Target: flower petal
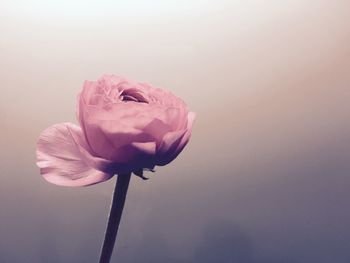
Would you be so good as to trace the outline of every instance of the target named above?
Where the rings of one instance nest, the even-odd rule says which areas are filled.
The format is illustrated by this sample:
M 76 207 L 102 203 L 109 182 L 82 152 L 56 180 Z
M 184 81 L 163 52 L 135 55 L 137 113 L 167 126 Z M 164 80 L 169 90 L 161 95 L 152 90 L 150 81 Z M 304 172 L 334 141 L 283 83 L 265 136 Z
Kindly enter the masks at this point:
M 85 186 L 94 184 L 108 180 L 113 176 L 113 173 L 107 173 L 99 171 L 91 167 L 86 161 L 86 156 L 83 156 L 80 147 L 85 149 L 86 145 L 78 145 L 85 140 L 84 139 L 80 127 L 69 123 L 60 123 L 52 126 L 42 132 L 37 143 L 37 164 L 43 177 L 48 181 L 54 184 L 66 186 Z M 80 139 L 79 141 L 75 140 L 74 137 Z M 88 154 L 86 151 L 84 154 Z
M 169 163 L 177 157 L 181 152 L 187 144 L 191 136 L 192 130 L 192 128 L 196 115 L 194 112 L 189 112 L 187 118 L 187 127 L 185 131 L 186 132 L 181 133 L 181 135 L 174 133 L 170 134 L 163 139 L 165 139 L 160 149 L 162 153 L 161 157 L 157 160 L 157 165 L 162 166 L 163 166 Z
M 176 158 L 177 156 L 183 149 L 187 144 L 190 139 L 192 132 L 192 127 L 196 117 L 196 115 L 194 112 L 190 112 L 188 113 L 187 122 L 187 127 L 186 132 L 182 138 L 180 143 L 175 151 L 175 156 L 172 158 Z
M 186 131 L 187 130 L 179 130 L 181 131 L 176 131 L 167 133 L 163 138 L 163 140 L 158 150 L 158 154 L 165 155 L 169 155 L 172 151 L 176 149 L 182 138 L 185 135 Z

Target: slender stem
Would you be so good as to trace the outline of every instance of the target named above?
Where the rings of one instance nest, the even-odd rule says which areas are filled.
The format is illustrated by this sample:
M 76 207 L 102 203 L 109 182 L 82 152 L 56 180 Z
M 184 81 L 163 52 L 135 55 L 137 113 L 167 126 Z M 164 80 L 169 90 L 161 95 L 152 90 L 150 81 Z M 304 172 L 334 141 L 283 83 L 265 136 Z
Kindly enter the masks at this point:
M 119 226 L 123 210 L 128 188 L 131 175 L 131 173 L 126 174 L 120 174 L 117 176 L 117 180 L 113 195 L 108 222 L 105 234 L 104 242 L 102 246 L 100 258 L 99 263 L 109 263 L 111 258 Z

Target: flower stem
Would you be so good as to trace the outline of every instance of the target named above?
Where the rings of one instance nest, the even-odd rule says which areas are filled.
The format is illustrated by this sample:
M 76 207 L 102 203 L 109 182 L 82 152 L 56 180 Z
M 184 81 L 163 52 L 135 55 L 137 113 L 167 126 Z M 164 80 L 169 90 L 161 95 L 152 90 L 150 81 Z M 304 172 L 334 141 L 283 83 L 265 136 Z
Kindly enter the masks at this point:
M 126 197 L 131 175 L 131 172 L 126 174 L 121 174 L 117 175 L 117 180 L 112 199 L 109 217 L 104 240 L 101 251 L 99 263 L 109 263 L 111 258 L 119 226 L 121 218 Z

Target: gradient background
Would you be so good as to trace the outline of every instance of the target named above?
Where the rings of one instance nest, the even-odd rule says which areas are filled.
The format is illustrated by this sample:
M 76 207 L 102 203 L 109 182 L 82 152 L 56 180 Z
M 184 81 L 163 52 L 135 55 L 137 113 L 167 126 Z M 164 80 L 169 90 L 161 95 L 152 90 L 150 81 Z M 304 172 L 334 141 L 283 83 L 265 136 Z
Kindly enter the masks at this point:
M 36 141 L 40 132 L 50 125 L 64 121 L 75 122 L 75 98 L 85 79 L 94 80 L 104 73 L 116 73 L 167 88 L 184 99 L 198 115 L 190 144 L 174 162 L 158 169 L 147 183 L 136 177 L 132 179 L 113 262 L 186 263 L 198 262 L 259 263 L 350 263 L 350 226 L 350 105 L 350 2 L 346 0 L 306 0 L 156 1 L 15 1 L 0 1 L 0 117 L 1 129 L 0 144 L 0 262 L 96 262 L 103 236 L 114 180 L 86 188 L 68 188 L 51 185 L 42 179 L 35 164 Z

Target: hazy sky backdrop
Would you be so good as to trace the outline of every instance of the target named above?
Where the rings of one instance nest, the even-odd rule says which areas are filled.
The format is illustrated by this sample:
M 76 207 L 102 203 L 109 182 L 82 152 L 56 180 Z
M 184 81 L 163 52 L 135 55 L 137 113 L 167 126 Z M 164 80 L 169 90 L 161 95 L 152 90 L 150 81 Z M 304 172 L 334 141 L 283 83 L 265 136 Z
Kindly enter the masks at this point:
M 54 123 L 70 121 L 75 123 L 75 98 L 85 79 L 95 80 L 104 73 L 115 73 L 166 88 L 183 98 L 197 115 L 191 142 L 181 155 L 170 165 L 158 168 L 148 181 L 132 178 L 113 262 L 144 263 L 350 263 L 350 226 L 350 73 L 350 1 L 305 0 L 149 1 L 52 1 L 3 0 L 0 6 L 0 262 L 71 263 L 97 261 L 106 221 L 114 180 L 86 188 L 68 188 L 55 186 L 43 180 L 35 164 L 36 141 L 41 131 Z

